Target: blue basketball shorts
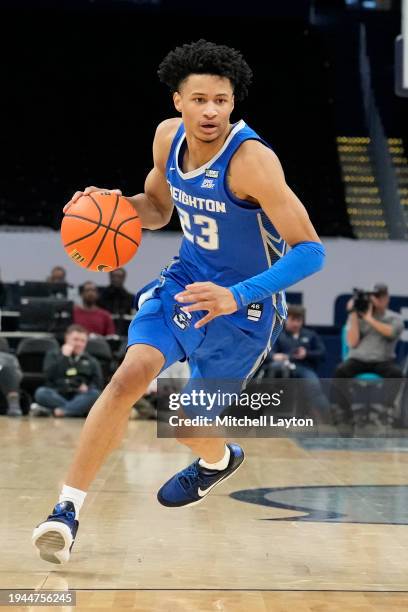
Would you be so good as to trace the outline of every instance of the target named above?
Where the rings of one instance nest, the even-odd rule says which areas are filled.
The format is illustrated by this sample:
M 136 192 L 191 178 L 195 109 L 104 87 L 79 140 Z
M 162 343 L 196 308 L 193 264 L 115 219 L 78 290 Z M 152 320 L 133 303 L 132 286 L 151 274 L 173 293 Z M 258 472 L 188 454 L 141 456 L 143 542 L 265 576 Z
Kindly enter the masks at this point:
M 205 315 L 206 311 L 186 313 L 181 310 L 181 304 L 174 299 L 174 295 L 184 290 L 184 286 L 171 278 L 165 278 L 158 286 L 150 285 L 150 290 L 145 294 L 149 296 L 143 301 L 143 289 L 140 308 L 129 326 L 128 335 L 128 347 L 137 344 L 146 344 L 154 347 L 162 353 L 165 359 L 162 371 L 177 361 L 188 360 L 191 379 L 219 380 L 232 379 L 240 382 L 240 387 L 251 378 L 263 361 L 282 329 L 283 322 L 271 304 L 270 311 L 261 314 L 266 316 L 263 321 L 245 321 L 240 326 L 240 319 L 231 315 L 217 317 L 201 328 L 195 329 L 193 325 Z

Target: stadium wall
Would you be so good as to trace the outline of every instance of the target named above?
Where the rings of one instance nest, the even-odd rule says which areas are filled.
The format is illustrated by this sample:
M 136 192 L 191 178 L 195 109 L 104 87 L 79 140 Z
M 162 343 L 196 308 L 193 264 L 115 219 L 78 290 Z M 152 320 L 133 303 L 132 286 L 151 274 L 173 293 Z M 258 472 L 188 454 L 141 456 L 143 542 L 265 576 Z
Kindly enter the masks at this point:
M 350 292 L 353 287 L 368 289 L 376 282 L 385 282 L 389 285 L 390 293 L 394 295 L 408 295 L 408 289 L 404 265 L 408 260 L 408 247 L 406 242 L 392 241 L 371 241 L 328 238 L 324 240 L 327 251 L 327 261 L 325 270 L 295 286 L 293 290 L 303 292 L 303 301 L 307 309 L 307 318 L 309 323 L 315 325 L 330 325 L 333 321 L 333 305 L 337 295 Z M 65 254 L 60 242 L 58 233 L 50 231 L 40 232 L 29 232 L 0 232 L 0 261 L 1 279 L 6 282 L 12 282 L 18 280 L 44 280 L 54 265 L 61 265 L 66 268 L 68 281 L 76 286 L 87 280 L 93 280 L 99 285 L 108 284 L 108 275 L 89 272 L 72 263 Z M 178 251 L 181 234 L 165 232 L 145 232 L 140 250 L 134 261 L 126 266 L 128 274 L 127 285 L 128 289 L 134 291 L 157 276 L 160 271 Z

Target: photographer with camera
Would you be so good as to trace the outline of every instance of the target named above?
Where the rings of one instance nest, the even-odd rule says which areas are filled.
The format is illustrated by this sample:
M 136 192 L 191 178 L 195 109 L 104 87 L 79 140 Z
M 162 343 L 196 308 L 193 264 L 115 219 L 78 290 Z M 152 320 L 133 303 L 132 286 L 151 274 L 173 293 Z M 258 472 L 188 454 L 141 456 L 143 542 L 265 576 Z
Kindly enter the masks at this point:
M 373 373 L 387 379 L 397 379 L 402 377 L 402 371 L 395 360 L 395 347 L 404 327 L 403 319 L 399 314 L 388 309 L 390 299 L 387 285 L 378 283 L 371 293 L 355 289 L 354 294 L 347 304 L 348 317 L 346 327 L 347 334 L 346 339 L 349 350 L 347 358 L 336 369 L 334 377 L 347 379 L 363 373 Z M 336 385 L 335 400 L 344 411 L 349 412 L 350 400 L 349 392 L 345 385 Z M 388 383 L 386 402 L 387 406 L 392 406 L 398 391 L 399 384 Z

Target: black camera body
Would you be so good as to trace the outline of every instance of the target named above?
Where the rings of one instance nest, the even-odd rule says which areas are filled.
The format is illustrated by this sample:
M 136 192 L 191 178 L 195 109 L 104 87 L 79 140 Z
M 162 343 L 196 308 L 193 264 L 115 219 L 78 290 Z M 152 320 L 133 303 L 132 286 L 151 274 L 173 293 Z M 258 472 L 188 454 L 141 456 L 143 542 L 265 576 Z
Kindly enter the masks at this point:
M 354 305 L 352 311 L 356 312 L 360 315 L 365 314 L 368 310 L 371 302 L 371 298 L 372 292 L 361 290 L 363 289 L 353 288 L 353 293 Z

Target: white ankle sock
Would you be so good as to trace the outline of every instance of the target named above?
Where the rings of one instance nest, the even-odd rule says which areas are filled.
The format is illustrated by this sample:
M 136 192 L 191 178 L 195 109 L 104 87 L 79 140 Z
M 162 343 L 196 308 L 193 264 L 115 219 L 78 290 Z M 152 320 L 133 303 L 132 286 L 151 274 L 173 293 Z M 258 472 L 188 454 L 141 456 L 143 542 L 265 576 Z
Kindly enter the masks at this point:
M 75 514 L 76 514 L 75 518 L 78 519 L 79 513 L 84 501 L 87 494 L 86 492 L 66 485 L 63 486 L 59 499 L 59 503 L 66 501 L 70 501 L 74 504 L 75 510 Z
M 217 470 L 225 470 L 228 465 L 230 458 L 230 451 L 229 447 L 225 444 L 225 450 L 224 457 L 220 460 L 217 462 L 212 464 L 207 462 L 202 459 L 199 460 L 199 465 L 208 469 Z

